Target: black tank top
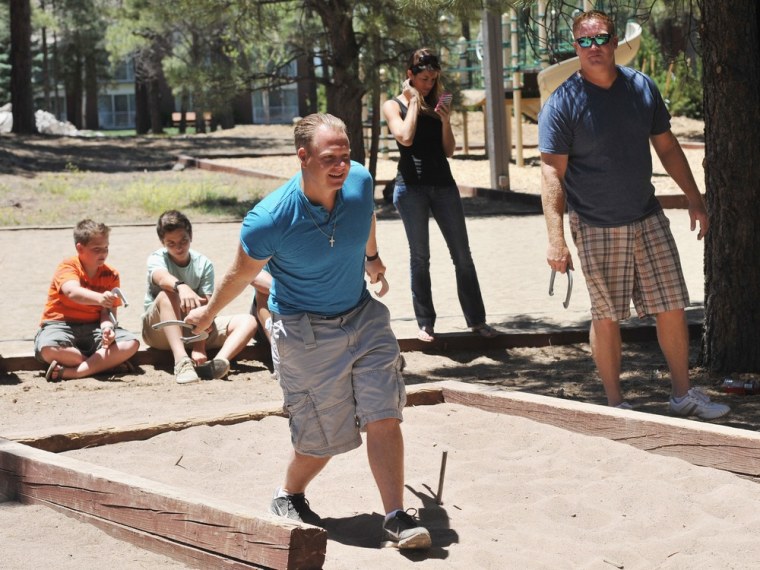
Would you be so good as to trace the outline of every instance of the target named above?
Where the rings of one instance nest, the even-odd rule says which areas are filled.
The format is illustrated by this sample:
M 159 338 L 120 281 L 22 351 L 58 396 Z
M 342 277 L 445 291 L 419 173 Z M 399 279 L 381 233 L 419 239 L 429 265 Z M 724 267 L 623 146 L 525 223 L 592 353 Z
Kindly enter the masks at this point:
M 442 126 L 441 120 L 425 113 L 419 113 L 415 135 L 411 146 L 404 146 L 397 142 L 400 155 L 397 178 L 398 182 L 408 186 L 413 185 L 447 186 L 455 184 L 443 147 Z M 397 97 L 393 99 L 400 107 L 400 115 L 403 120 L 406 116 L 408 109 Z

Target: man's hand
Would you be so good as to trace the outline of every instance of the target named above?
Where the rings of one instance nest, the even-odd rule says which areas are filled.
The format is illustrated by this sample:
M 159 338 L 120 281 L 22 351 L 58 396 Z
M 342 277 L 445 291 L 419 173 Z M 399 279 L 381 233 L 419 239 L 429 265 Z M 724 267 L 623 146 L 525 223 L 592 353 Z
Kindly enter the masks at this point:
M 193 334 L 199 334 L 209 328 L 213 322 L 214 315 L 210 314 L 208 310 L 208 305 L 199 306 L 191 310 L 186 316 L 184 320 L 187 323 L 193 325 Z
M 566 244 L 564 242 L 563 244 L 557 245 L 550 244 L 547 250 L 547 261 L 552 270 L 558 271 L 565 274 L 568 269 L 573 270 L 574 268 L 571 254 Z
M 700 197 L 699 201 L 689 202 L 688 209 L 690 220 L 690 227 L 691 231 L 695 231 L 697 222 L 699 223 L 699 231 L 697 237 L 699 241 L 706 235 L 709 229 L 709 217 L 707 213 L 703 202 Z
M 365 261 L 365 270 L 370 279 L 370 284 L 375 284 L 381 281 L 382 285 L 380 291 L 376 293 L 380 297 L 384 296 L 390 288 L 384 276 L 386 268 L 379 257 L 371 261 Z
M 371 261 L 365 261 L 365 271 L 370 278 L 370 283 L 374 284 L 377 283 L 381 274 L 385 275 L 386 268 L 383 263 L 379 257 Z

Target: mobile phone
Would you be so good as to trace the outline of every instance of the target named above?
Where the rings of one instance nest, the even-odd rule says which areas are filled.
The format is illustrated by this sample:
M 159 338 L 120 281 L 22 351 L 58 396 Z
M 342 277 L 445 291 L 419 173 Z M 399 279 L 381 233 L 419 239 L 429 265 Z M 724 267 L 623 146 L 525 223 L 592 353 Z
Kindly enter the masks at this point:
M 450 93 L 445 92 L 440 95 L 438 102 L 436 106 L 436 110 L 442 106 L 449 107 L 452 101 L 453 95 Z

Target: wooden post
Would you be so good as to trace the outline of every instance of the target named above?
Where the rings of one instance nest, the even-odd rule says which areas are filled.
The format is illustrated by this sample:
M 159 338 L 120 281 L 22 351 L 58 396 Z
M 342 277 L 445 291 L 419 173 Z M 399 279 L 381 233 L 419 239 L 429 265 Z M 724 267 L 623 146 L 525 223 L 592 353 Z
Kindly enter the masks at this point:
M 511 51 L 512 59 L 511 64 L 513 72 L 512 79 L 513 106 L 515 126 L 516 160 L 516 164 L 519 168 L 524 166 L 522 131 L 522 100 L 521 93 L 522 81 L 521 74 L 519 70 L 519 41 L 517 23 L 517 14 L 515 10 L 511 8 L 510 13 L 510 24 L 511 36 L 510 43 L 512 47 Z
M 491 181 L 491 187 L 506 190 L 510 190 L 509 173 L 508 169 L 509 165 L 510 134 L 506 127 L 506 123 L 504 99 L 504 76 L 503 72 L 501 20 L 497 6 L 489 1 L 489 8 L 483 11 L 482 27 L 483 47 L 484 51 L 483 64 L 485 82 L 487 123 L 490 127 L 486 133 L 486 145 L 490 163 Z

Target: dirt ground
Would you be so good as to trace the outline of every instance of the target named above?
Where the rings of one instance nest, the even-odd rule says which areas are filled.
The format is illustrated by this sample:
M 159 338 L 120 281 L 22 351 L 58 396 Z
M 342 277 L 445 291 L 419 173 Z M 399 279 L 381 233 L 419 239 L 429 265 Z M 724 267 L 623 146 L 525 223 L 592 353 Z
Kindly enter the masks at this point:
M 237 361 L 227 381 L 215 381 L 186 386 L 176 385 L 169 370 L 142 365 L 134 374 L 116 374 L 55 384 L 46 383 L 39 369 L 0 376 L 0 436 L 14 438 L 22 434 L 76 430 L 84 426 L 116 426 L 186 417 L 212 416 L 281 400 L 280 389 L 262 362 Z M 0 171 L 5 189 L 3 207 L 17 199 L 32 200 L 24 183 L 48 173 L 64 171 L 69 164 L 107 180 L 111 176 L 171 170 L 180 154 L 255 161 L 253 167 L 284 176 L 294 173 L 295 166 L 287 155 L 291 150 L 291 127 L 246 127 L 212 134 L 181 138 L 97 139 L 82 140 L 59 137 L 0 137 Z M 557 330 L 588 326 L 588 299 L 582 277 L 577 274 L 571 309 L 563 311 L 559 300 L 546 297 L 548 273 L 543 257 L 545 238 L 541 215 L 514 215 L 506 201 L 466 200 L 471 244 L 481 280 L 489 322 L 504 332 Z M 605 400 L 587 344 L 477 351 L 429 351 L 405 353 L 407 385 L 446 380 L 474 383 L 603 405 Z M 0 280 L 8 304 L 1 318 L 0 351 L 4 356 L 31 351 L 31 341 L 54 263 L 70 252 L 70 228 L 24 228 L 0 231 L 3 270 Z M 137 331 L 144 284 L 144 259 L 157 244 L 149 226 L 154 220 L 106 220 L 113 228 L 111 261 L 122 273 L 131 307 L 121 312 L 123 325 Z M 667 415 L 668 381 L 665 363 L 655 342 L 625 344 L 623 384 L 628 399 L 639 411 Z M 391 215 L 382 220 L 377 229 L 392 288 L 387 299 L 398 338 L 410 338 L 415 330 L 406 277 L 407 254 L 401 223 Z M 433 240 L 433 281 L 440 314 L 437 332 L 463 332 L 465 328 L 452 286 L 453 276 L 443 243 Z M 692 380 L 712 397 L 732 404 L 733 413 L 715 423 L 756 431 L 760 428 L 760 396 L 726 396 L 718 389 L 722 377 L 694 367 Z M 238 225 L 208 218 L 197 226 L 195 245 L 215 261 L 219 275 L 228 264 Z M 674 224 L 696 310 L 691 318 L 698 320 L 703 286 L 701 268 L 702 248 L 688 231 L 685 212 L 668 212 Z M 536 195 L 539 183 L 534 126 L 525 125 L 527 167 L 509 169 L 514 190 Z M 487 186 L 488 163 L 479 149 L 473 157 L 458 155 L 451 165 L 460 184 Z M 677 121 L 673 128 L 683 140 L 699 140 L 701 122 Z M 470 118 L 472 145 L 482 140 L 481 120 Z M 671 193 L 674 187 L 662 176 L 654 177 L 659 193 Z M 694 170 L 701 168 L 701 150 L 687 151 Z M 107 210 L 88 209 L 84 215 L 104 219 Z M 698 360 L 698 339 L 692 339 L 691 363 Z M 240 298 L 231 310 L 246 310 L 249 299 Z M 132 567 L 149 567 L 154 563 L 141 560 Z M 182 175 L 198 175 L 197 171 L 185 170 Z
M 226 131 L 183 137 L 144 137 L 134 139 L 0 136 L 0 172 L 4 172 L 2 184 L 13 193 L 14 183 L 65 170 L 71 164 L 106 184 L 111 176 L 144 175 L 145 171 L 159 173 L 171 170 L 180 154 L 208 157 L 236 157 L 242 161 L 257 161 L 254 167 L 281 176 L 289 176 L 295 167 L 291 154 L 292 126 L 245 126 Z M 535 320 L 551 329 L 565 326 L 586 327 L 588 317 L 582 276 L 576 275 L 577 313 L 557 319 L 535 314 L 545 311 L 545 270 L 540 267 L 544 236 L 540 215 L 505 218 L 514 231 L 501 233 L 506 224 L 491 217 L 510 214 L 511 201 L 466 198 L 472 246 L 478 264 L 490 321 L 507 330 Z M 586 344 L 479 353 L 446 354 L 435 352 L 407 354 L 407 382 L 414 383 L 453 378 L 599 403 L 605 401 Z M 56 261 L 68 253 L 67 230 L 23 230 L 1 233 L 6 267 L 30 272 L 24 243 L 42 242 L 38 250 L 50 253 L 33 265 L 40 273 L 21 284 L 7 270 L 3 278 L 6 291 L 17 291 L 21 298 L 6 313 L 1 348 L 4 354 L 29 350 L 47 282 Z M 41 384 L 37 371 L 20 373 L 3 381 L 14 408 L 6 418 L 18 418 L 6 426 L 21 430 L 27 417 L 34 416 L 36 425 L 69 423 L 65 417 L 58 417 L 67 407 L 50 410 L 38 399 L 18 396 L 52 391 L 65 398 L 77 388 L 104 395 L 129 385 L 130 393 L 147 391 L 144 404 L 150 410 L 155 391 L 172 393 L 171 400 L 183 403 L 185 393 L 172 384 L 166 371 L 151 371 L 149 366 L 135 377 L 127 376 L 109 382 L 81 380 L 61 386 Z M 627 345 L 625 380 L 633 402 L 646 412 L 665 413 L 668 386 L 664 363 L 655 343 Z M 121 271 L 134 305 L 139 305 L 143 284 L 143 260 L 154 246 L 149 229 L 115 229 L 110 260 Z M 451 165 L 459 184 L 488 186 L 488 162 L 483 153 L 483 122 L 478 113 L 471 113 L 468 122 L 472 156 L 457 153 Z M 524 122 L 523 133 L 526 156 L 532 155 L 523 168 L 509 168 L 514 188 L 528 194 L 539 192 L 536 125 Z M 252 389 L 251 399 L 278 399 L 278 392 L 266 370 L 256 363 L 244 363 L 230 377 Z M 414 335 L 413 312 L 401 279 L 388 298 L 399 337 Z M 229 240 L 234 240 L 235 225 L 228 231 L 216 226 L 204 240 L 199 230 L 195 245 L 214 259 L 220 269 L 226 266 Z M 390 241 L 386 262 L 400 277 L 405 271 L 405 243 L 398 221 L 392 218 L 379 236 Z M 440 310 L 439 331 L 461 331 L 463 327 L 449 286 L 436 293 Z M 726 423 L 754 429 L 759 423 L 756 413 L 760 397 L 733 398 L 738 406 Z M 515 245 L 508 249 L 512 266 L 521 267 L 518 278 L 488 265 L 492 242 Z M 694 258 L 690 286 L 693 299 L 701 300 L 701 247 L 695 248 L 686 231 L 684 257 Z M 703 123 L 675 117 L 672 128 L 683 142 L 700 142 Z M 713 396 L 721 397 L 718 388 L 721 378 L 695 368 L 695 382 L 706 387 Z M 444 246 L 435 242 L 441 258 L 440 277 L 434 276 L 434 287 L 450 281 Z M 519 297 L 527 273 L 535 271 L 541 292 L 530 291 L 530 299 Z M 134 330 L 139 330 L 139 309 L 125 311 L 121 321 Z M 665 176 L 655 176 L 658 193 L 673 193 L 673 185 Z M 695 171 L 701 167 L 702 150 L 685 150 Z M 202 386 L 224 400 L 224 382 Z M 82 214 L 119 223 L 88 207 Z M 457 140 L 462 140 L 461 117 L 455 118 Z M 692 344 L 692 363 L 699 357 L 696 338 Z M 187 169 L 182 176 L 199 176 L 197 169 Z M 382 167 L 395 168 L 392 155 Z M 241 299 L 236 310 L 244 310 L 247 300 Z M 130 220 L 150 225 L 154 220 Z M 43 417 L 52 412 L 49 423 Z

